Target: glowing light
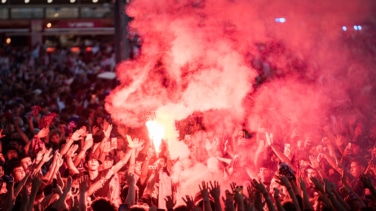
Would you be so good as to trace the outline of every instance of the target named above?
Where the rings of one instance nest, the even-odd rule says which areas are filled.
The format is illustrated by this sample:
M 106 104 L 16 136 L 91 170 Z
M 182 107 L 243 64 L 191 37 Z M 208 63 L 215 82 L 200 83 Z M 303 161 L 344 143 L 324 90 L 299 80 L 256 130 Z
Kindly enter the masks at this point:
M 70 0 L 70 3 L 75 3 L 77 1 L 75 0 Z
M 1 3 L 5 4 L 6 2 L 6 0 L 1 0 Z
M 53 47 L 48 47 L 46 51 L 49 53 L 51 53 L 55 51 L 55 48 Z
M 5 40 L 6 44 L 10 45 L 9 44 L 11 43 L 11 38 L 7 37 L 9 38 L 6 38 L 6 42 Z
M 52 0 L 47 0 L 47 3 L 52 3 L 54 1 Z
M 24 3 L 26 4 L 30 2 L 30 0 L 25 0 Z
M 146 122 L 146 124 L 149 134 L 149 136 L 152 141 L 154 146 L 157 153 L 160 151 L 160 146 L 162 142 L 162 140 L 164 136 L 164 130 L 163 126 L 159 124 L 156 120 L 150 120 Z
M 78 47 L 73 47 L 70 49 L 72 53 L 79 53 L 80 52 L 80 48 Z
M 358 26 L 356 25 L 353 26 L 354 30 L 358 30 Z
M 46 24 L 47 29 L 48 28 L 51 28 L 52 26 L 52 24 L 50 22 Z
M 280 23 L 285 23 L 286 22 L 286 18 L 282 17 L 280 18 L 275 18 L 275 22 Z
M 54 16 L 54 17 L 58 17 L 59 15 L 59 13 L 55 13 Z
M 347 27 L 346 26 L 342 26 L 342 29 L 343 31 L 347 31 Z
M 97 3 L 99 1 L 97 0 L 92 0 L 93 3 Z
M 362 30 L 362 26 L 358 25 L 358 30 Z

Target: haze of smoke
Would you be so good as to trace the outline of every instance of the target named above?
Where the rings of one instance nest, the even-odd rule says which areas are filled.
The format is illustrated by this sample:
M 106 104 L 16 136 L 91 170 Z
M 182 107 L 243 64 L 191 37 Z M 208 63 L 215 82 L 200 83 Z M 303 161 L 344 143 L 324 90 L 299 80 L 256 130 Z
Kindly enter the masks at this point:
M 371 2 L 340 1 L 341 9 L 336 1 L 319 1 L 311 2 L 293 1 L 288 4 L 284 1 L 209 0 L 205 1 L 172 1 L 133 0 L 127 12 L 136 19 L 130 24 L 139 33 L 143 40 L 141 56 L 134 61 L 126 61 L 119 66 L 118 73 L 121 84 L 107 99 L 106 108 L 118 123 L 136 127 L 145 124 L 146 113 L 156 110 L 156 118 L 166 127 L 171 156 L 180 159 L 174 168 L 174 180 L 183 182 L 183 186 L 196 183 L 204 178 L 200 176 L 209 159 L 217 155 L 206 153 L 193 160 L 190 156 L 193 152 L 183 142 L 178 142 L 178 134 L 174 126 L 175 121 L 183 119 L 196 111 L 203 112 L 207 132 L 206 136 L 193 136 L 191 141 L 203 149 L 205 137 L 211 144 L 213 135 L 219 137 L 230 134 L 242 121 L 247 120 L 247 129 L 254 131 L 261 125 L 276 133 L 295 125 L 302 129 L 302 135 L 319 135 L 318 128 L 325 123 L 326 117 L 334 105 L 344 105 L 351 100 L 347 90 L 356 88 L 345 81 L 351 78 L 359 85 L 367 81 L 363 71 L 352 74 L 343 71 L 350 63 L 351 53 L 346 52 L 346 48 L 339 39 L 342 25 L 361 21 L 371 13 L 374 6 Z M 263 67 L 263 71 L 273 78 L 259 88 L 251 97 L 246 95 L 253 91 L 252 83 L 258 73 L 251 66 L 251 60 L 259 62 Z M 286 17 L 286 23 L 278 24 L 273 21 L 277 17 Z M 213 179 L 221 179 L 222 167 L 215 167 L 218 177 Z M 218 154 L 225 140 L 221 139 L 218 143 Z

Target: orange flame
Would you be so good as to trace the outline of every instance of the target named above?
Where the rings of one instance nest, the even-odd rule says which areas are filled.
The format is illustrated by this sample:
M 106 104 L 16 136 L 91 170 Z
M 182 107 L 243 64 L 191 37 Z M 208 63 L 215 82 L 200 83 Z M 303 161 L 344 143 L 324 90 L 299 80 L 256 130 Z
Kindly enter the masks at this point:
M 159 147 L 160 147 L 162 140 L 164 136 L 164 129 L 162 125 L 160 124 L 155 120 L 150 120 L 146 122 L 146 124 L 149 134 L 149 136 L 152 141 L 154 146 L 157 153 L 160 151 Z

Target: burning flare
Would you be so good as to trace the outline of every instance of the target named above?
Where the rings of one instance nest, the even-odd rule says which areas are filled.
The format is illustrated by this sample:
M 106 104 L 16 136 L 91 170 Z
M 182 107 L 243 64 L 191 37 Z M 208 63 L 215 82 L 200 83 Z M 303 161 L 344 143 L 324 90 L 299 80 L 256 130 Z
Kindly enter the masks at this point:
M 162 140 L 164 136 L 164 129 L 162 125 L 160 124 L 155 120 L 150 120 L 146 122 L 146 124 L 149 134 L 149 136 L 154 146 L 157 153 L 160 151 L 160 147 Z

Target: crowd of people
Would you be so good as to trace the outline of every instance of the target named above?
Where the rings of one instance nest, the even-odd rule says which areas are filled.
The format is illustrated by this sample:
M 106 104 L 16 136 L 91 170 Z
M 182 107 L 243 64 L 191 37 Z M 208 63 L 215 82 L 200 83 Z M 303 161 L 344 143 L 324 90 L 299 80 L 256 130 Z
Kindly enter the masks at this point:
M 104 98 L 117 85 L 116 81 L 96 78 L 99 72 L 114 71 L 113 49 L 108 45 L 102 45 L 92 52 L 73 53 L 63 47 L 49 53 L 40 46 L 30 49 L 3 48 L 1 54 L 1 80 L 0 165 L 0 210 L 155 210 L 159 209 L 176 210 L 287 210 L 376 210 L 376 192 L 375 185 L 376 163 L 376 147 L 374 143 L 376 136 L 375 115 L 360 120 L 356 114 L 344 121 L 325 125 L 321 132 L 322 136 L 319 142 L 303 136 L 294 126 L 276 141 L 273 134 L 262 128 L 252 134 L 244 128 L 236 128 L 234 134 L 225 140 L 221 137 L 210 143 L 216 147 L 195 146 L 191 143 L 186 143 L 192 148 L 198 148 L 195 153 L 213 154 L 223 168 L 223 181 L 205 181 L 190 188 L 196 190 L 197 195 L 176 194 L 177 185 L 169 178 L 174 172 L 173 166 L 176 161 L 170 158 L 166 144 L 157 152 L 147 138 L 147 134 L 130 133 L 128 128 L 112 123 L 110 115 L 104 110 Z M 184 142 L 188 142 L 197 133 L 205 131 L 202 116 L 196 115 L 176 125 Z M 179 196 L 184 203 L 176 203 Z M 249 140 L 255 140 L 251 146 Z M 255 153 L 248 152 L 252 148 Z

